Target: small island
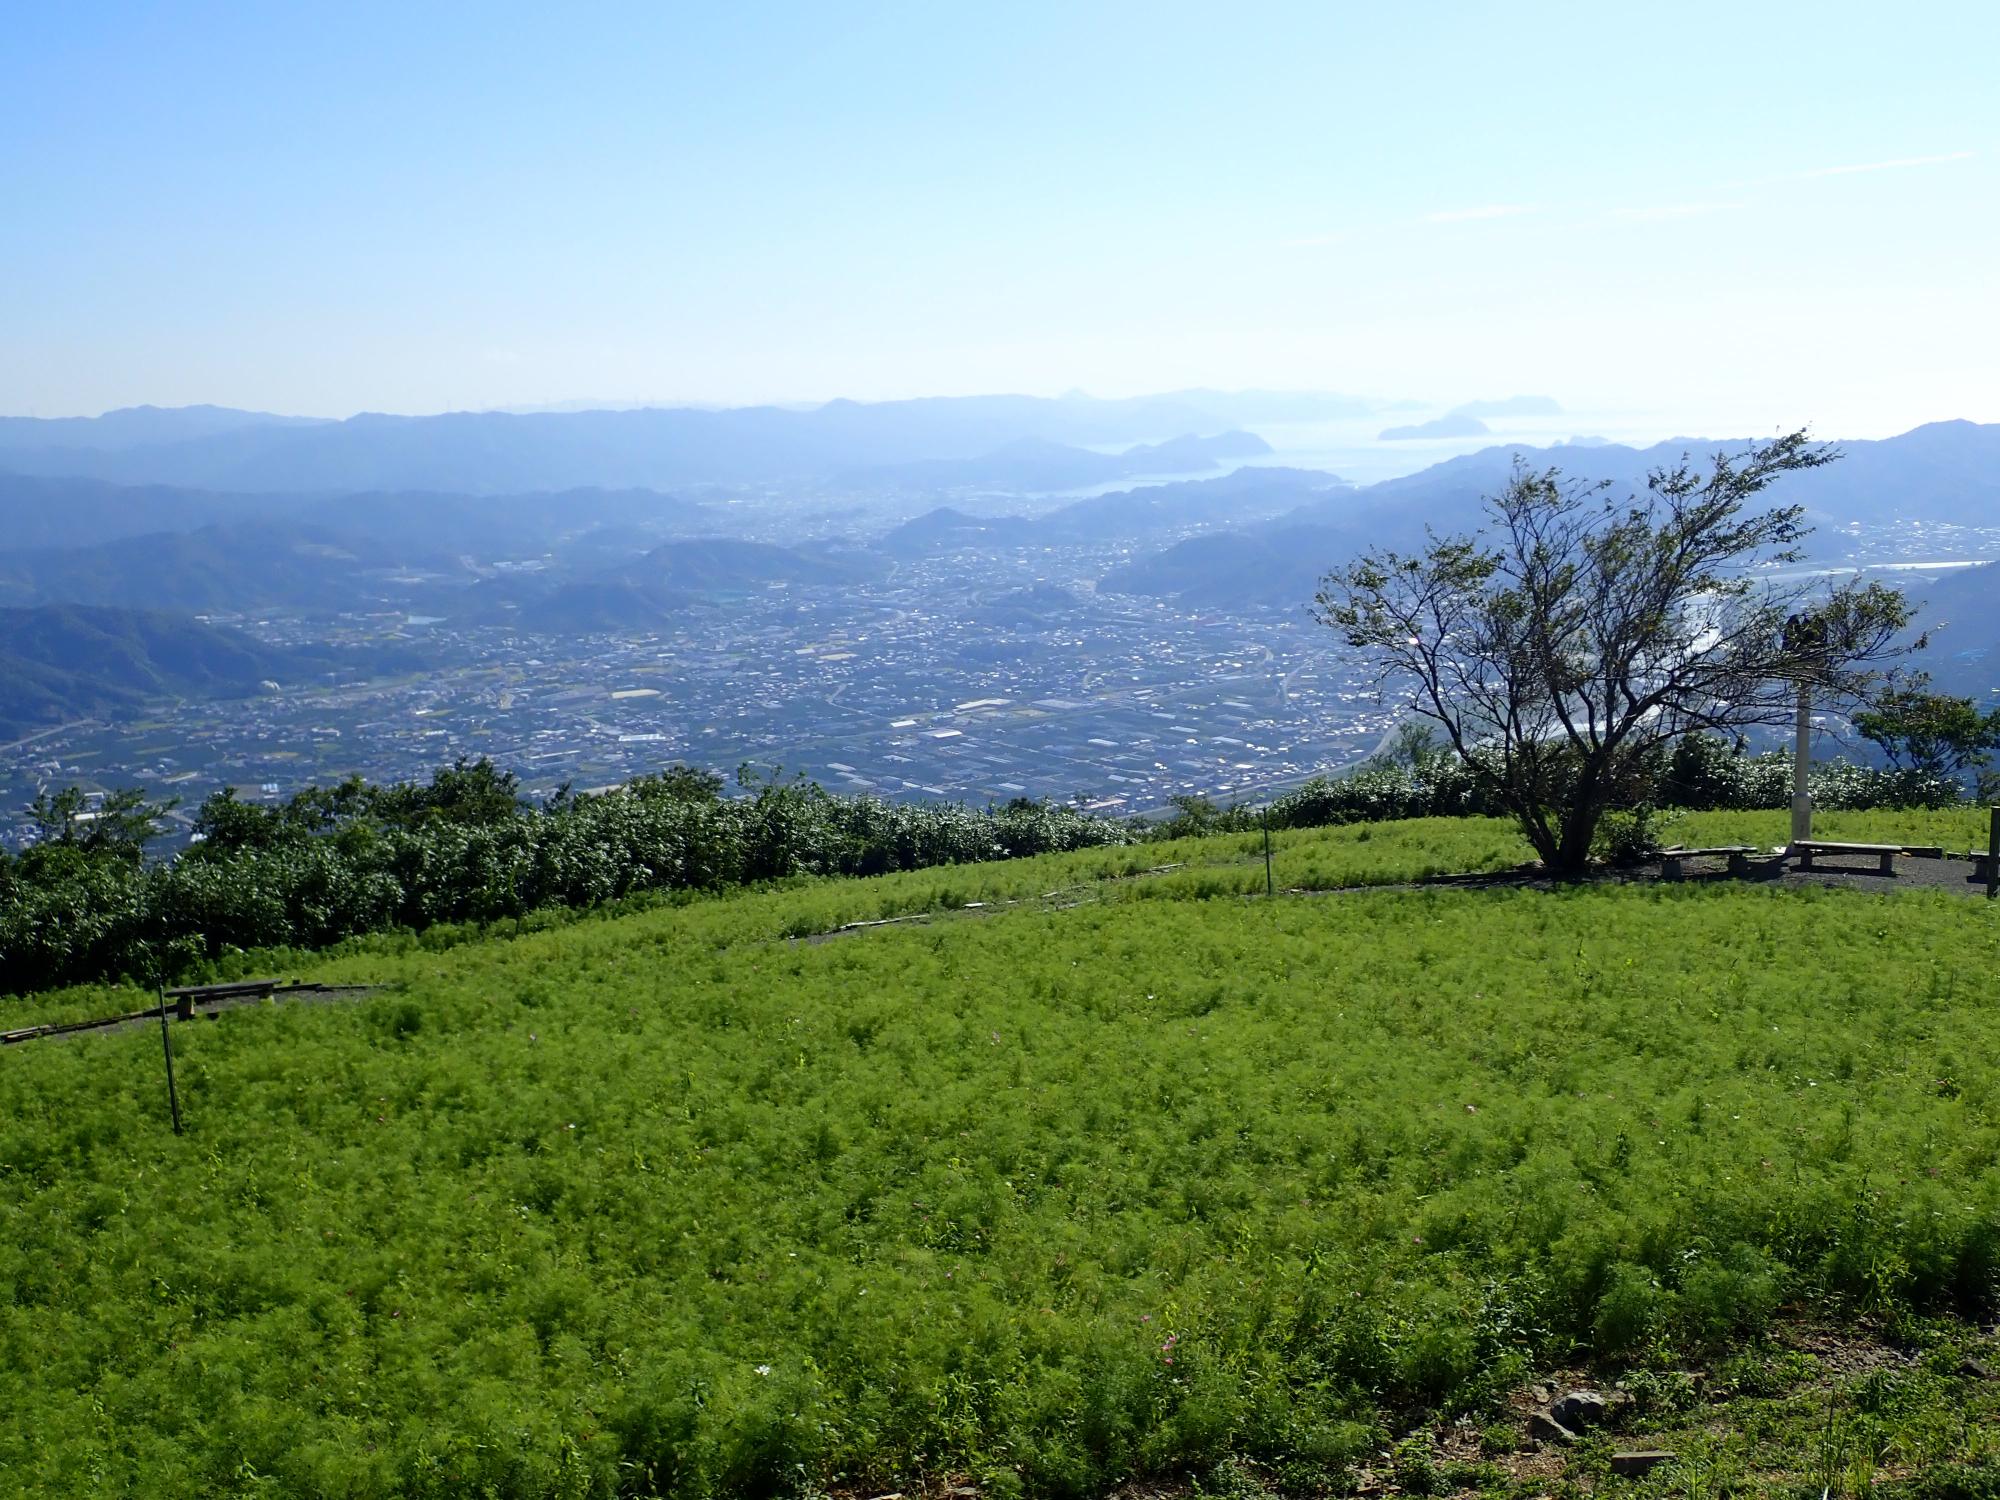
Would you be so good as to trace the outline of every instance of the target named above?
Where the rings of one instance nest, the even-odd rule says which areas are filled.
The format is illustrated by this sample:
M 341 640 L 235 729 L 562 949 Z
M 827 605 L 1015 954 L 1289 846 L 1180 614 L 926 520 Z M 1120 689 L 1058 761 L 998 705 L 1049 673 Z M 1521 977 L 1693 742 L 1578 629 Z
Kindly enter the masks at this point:
M 1412 439 L 1473 437 L 1490 434 L 1490 430 L 1483 420 L 1460 411 L 1455 411 L 1427 421 L 1385 428 L 1379 435 L 1380 441 L 1395 441 Z

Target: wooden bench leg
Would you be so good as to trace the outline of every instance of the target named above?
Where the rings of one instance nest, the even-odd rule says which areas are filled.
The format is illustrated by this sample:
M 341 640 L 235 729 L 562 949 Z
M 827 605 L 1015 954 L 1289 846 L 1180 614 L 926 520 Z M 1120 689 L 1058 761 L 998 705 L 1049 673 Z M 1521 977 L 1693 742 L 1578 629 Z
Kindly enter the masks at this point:
M 1798 857 L 1797 870 L 1802 873 L 1812 872 L 1813 867 L 1813 854 L 1809 851 L 1802 851 Z
M 1671 881 L 1680 881 L 1683 877 L 1683 866 L 1681 860 L 1670 855 L 1662 859 L 1662 875 L 1664 880 Z
M 1879 873 L 1886 876 L 1894 874 L 1893 863 L 1893 854 L 1883 854 L 1880 858 L 1880 868 Z
M 1740 853 L 1731 853 L 1728 857 L 1727 866 L 1729 874 L 1733 877 L 1742 877 L 1748 873 L 1748 864 L 1746 856 Z

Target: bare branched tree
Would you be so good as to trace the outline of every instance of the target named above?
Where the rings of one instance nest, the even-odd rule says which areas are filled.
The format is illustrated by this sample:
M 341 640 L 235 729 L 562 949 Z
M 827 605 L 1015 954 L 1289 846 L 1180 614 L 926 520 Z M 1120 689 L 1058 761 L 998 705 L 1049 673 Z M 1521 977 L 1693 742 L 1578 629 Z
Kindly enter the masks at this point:
M 1840 455 L 1800 431 L 1699 467 L 1687 458 L 1649 474 L 1644 495 L 1614 496 L 1610 482 L 1590 484 L 1518 463 L 1506 488 L 1485 502 L 1488 525 L 1468 536 L 1431 536 L 1419 555 L 1373 552 L 1325 576 L 1312 613 L 1374 659 L 1384 690 L 1413 693 L 1413 712 L 1439 725 L 1453 750 L 1512 812 L 1549 871 L 1569 877 L 1585 869 L 1600 819 L 1651 748 L 1698 730 L 1729 735 L 1789 721 L 1802 683 L 1822 702 L 1858 699 L 1878 680 L 1880 664 L 1900 654 L 1910 612 L 1895 589 L 1804 577 L 1772 578 L 1771 568 L 1800 560 L 1807 528 L 1799 506 L 1746 514 L 1748 502 L 1785 474 L 1831 463 Z

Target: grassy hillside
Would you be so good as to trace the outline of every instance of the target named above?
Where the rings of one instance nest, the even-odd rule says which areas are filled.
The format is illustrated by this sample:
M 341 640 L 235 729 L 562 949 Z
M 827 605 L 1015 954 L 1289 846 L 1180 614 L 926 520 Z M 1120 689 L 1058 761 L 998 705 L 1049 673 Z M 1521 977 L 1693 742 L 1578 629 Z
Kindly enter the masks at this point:
M 1092 1493 L 1135 1473 L 1208 1474 L 1233 1454 L 1295 1489 L 1334 1488 L 1415 1422 L 1463 1413 L 1479 1424 L 1535 1364 L 1601 1358 L 1644 1371 L 1678 1371 L 1808 1312 L 1909 1319 L 1990 1312 L 2000 1271 L 2000 911 L 1980 900 L 1714 885 L 1533 890 L 1384 890 L 1264 901 L 1258 840 L 1235 837 L 744 894 L 474 942 L 370 940 L 300 972 L 385 986 L 364 1002 L 250 1009 L 175 1030 L 189 1135 L 167 1134 L 155 1031 L 37 1043 L 0 1053 L 0 1370 L 8 1370 L 0 1468 L 22 1492 L 335 1495 L 873 1494 L 966 1474 L 990 1493 Z M 1279 885 L 1376 884 L 1521 857 L 1501 824 L 1436 822 L 1284 835 Z M 1980 1452 L 1976 1431 L 1907 1421 L 1905 1470 Z M 1829 832 L 1914 837 L 1922 814 L 1829 820 Z M 952 907 L 957 915 L 805 941 L 842 923 Z M 25 1003 L 38 1014 L 123 1003 L 106 993 Z M 1776 836 L 1740 815 L 1689 837 Z

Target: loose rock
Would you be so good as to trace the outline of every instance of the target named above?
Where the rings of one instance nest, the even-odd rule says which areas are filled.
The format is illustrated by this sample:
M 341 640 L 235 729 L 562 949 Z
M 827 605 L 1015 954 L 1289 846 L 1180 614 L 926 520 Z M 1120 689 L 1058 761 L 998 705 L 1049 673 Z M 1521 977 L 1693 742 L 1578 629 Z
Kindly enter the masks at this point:
M 1601 1424 L 1608 1413 L 1609 1405 L 1602 1394 L 1588 1390 L 1571 1390 L 1551 1405 L 1550 1412 L 1557 1422 L 1574 1431 L 1584 1430 Z
M 1527 1429 L 1529 1436 L 1535 1440 L 1567 1445 L 1575 1442 L 1575 1433 L 1550 1414 L 1536 1411 L 1528 1418 Z
M 1672 1461 L 1676 1456 L 1673 1452 L 1664 1450 L 1635 1450 L 1612 1454 L 1611 1465 L 1615 1474 L 1627 1477 L 1644 1475 L 1659 1464 Z

